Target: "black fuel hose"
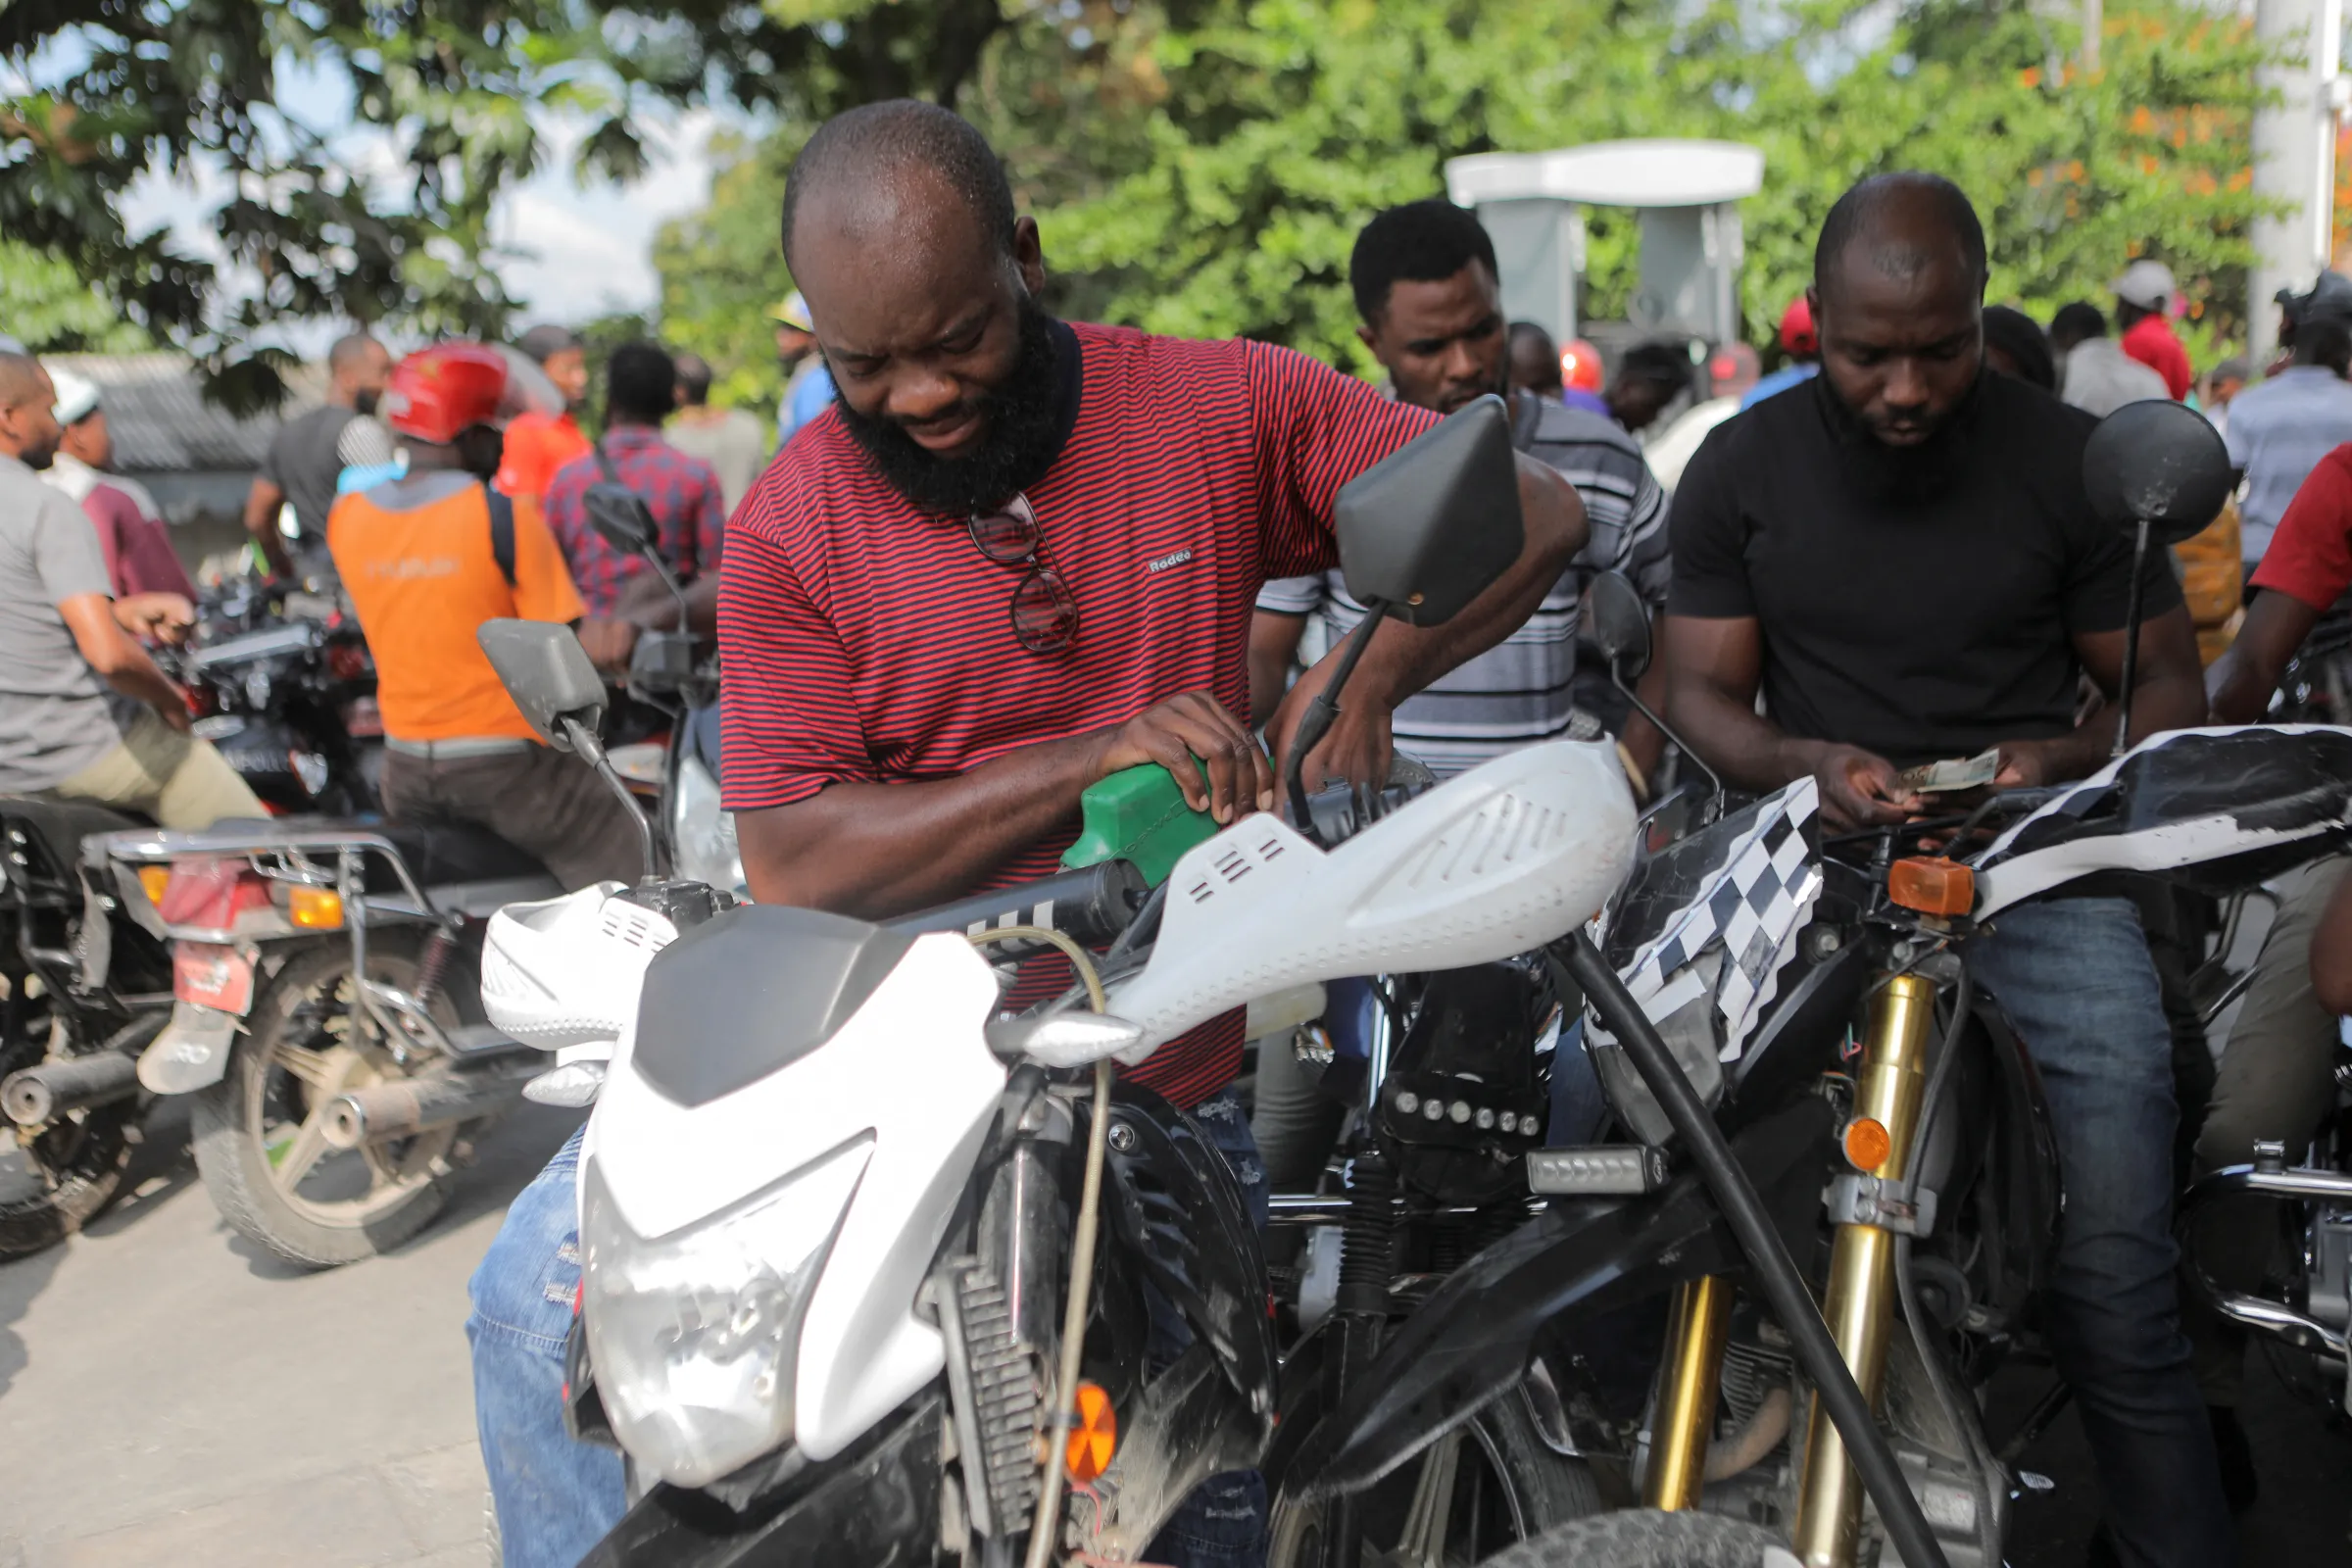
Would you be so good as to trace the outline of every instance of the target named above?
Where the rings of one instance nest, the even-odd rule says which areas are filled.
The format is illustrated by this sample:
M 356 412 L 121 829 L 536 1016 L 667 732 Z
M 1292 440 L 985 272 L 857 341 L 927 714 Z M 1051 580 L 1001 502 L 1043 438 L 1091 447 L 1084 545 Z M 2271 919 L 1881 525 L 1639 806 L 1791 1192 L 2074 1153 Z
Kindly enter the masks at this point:
M 1757 1279 L 1768 1303 L 1791 1340 L 1795 1359 L 1811 1379 L 1899 1555 L 1912 1568 L 1948 1568 L 1948 1562 L 1893 1454 L 1754 1189 L 1656 1028 L 1581 928 L 1554 947 L 1690 1151 Z

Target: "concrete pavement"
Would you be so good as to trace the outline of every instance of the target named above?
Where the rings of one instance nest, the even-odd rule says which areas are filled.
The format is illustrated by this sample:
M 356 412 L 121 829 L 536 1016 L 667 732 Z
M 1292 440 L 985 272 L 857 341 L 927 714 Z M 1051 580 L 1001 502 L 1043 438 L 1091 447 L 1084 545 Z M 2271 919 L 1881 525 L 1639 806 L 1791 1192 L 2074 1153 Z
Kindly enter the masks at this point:
M 461 1175 L 449 1208 L 425 1234 L 391 1254 L 332 1272 L 296 1273 L 241 1240 L 214 1213 L 179 1131 L 150 1141 L 138 1193 L 62 1248 L 0 1268 L 0 1568 L 476 1568 L 484 1562 L 484 1484 L 472 1427 L 464 1286 L 512 1199 L 574 1126 L 579 1116 L 527 1105 L 484 1142 L 480 1162 Z

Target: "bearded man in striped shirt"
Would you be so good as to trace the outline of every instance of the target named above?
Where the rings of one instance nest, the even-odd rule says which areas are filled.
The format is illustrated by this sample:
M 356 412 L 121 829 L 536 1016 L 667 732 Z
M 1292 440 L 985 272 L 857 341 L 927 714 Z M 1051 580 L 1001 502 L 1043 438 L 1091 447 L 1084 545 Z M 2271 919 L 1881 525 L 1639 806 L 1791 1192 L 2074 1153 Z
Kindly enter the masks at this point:
M 1192 342 L 1055 320 L 1037 302 L 1046 277 L 1035 222 L 1016 216 L 1004 172 L 983 138 L 949 110 L 897 101 L 847 112 L 818 129 L 795 163 L 785 194 L 782 240 L 840 396 L 782 452 L 731 519 L 718 595 L 725 790 L 755 898 L 880 920 L 1052 871 L 1075 835 L 1082 791 L 1114 771 L 1158 761 L 1220 822 L 1273 805 L 1276 779 L 1248 728 L 1245 644 L 1261 582 L 1333 565 L 1332 507 L 1340 486 L 1437 421 L 1298 354 L 1256 342 Z M 620 1513 L 618 1466 L 563 1439 L 561 1348 L 579 1268 L 571 1222 L 576 1140 L 517 1202 L 472 1284 L 477 1415 L 511 1568 L 573 1562 Z M 1546 466 L 1519 460 L 1523 556 L 1458 617 L 1434 629 L 1388 624 L 1352 675 L 1344 714 L 1307 763 L 1307 779 L 1386 777 L 1390 711 L 1427 682 L 1504 637 L 1537 607 L 1587 534 L 1578 496 Z M 1263 1217 L 1263 1176 L 1229 1086 L 1241 1056 L 1238 1013 L 1165 1046 L 1132 1075 L 1196 1115 Z M 1168 1564 L 1250 1564 L 1262 1560 L 1263 1486 L 1249 1473 L 1211 1478 L 1148 1553 Z M 1300 681 L 1271 729 L 1279 750 L 1329 671 L 1321 665 Z M 1181 1346 L 1181 1319 L 1152 1335 L 1155 1356 Z M 1014 991 L 1015 1001 L 1066 982 L 1047 972 Z

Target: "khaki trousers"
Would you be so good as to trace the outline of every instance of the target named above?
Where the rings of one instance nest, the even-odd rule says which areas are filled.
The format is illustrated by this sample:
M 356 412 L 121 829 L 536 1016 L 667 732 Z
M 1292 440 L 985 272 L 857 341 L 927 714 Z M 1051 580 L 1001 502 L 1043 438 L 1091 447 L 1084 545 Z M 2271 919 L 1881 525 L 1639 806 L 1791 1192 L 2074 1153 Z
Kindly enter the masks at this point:
M 172 728 L 149 709 L 141 707 L 111 752 L 44 794 L 131 809 L 148 816 L 167 829 L 202 829 L 225 818 L 266 818 L 269 813 L 250 788 L 211 744 Z

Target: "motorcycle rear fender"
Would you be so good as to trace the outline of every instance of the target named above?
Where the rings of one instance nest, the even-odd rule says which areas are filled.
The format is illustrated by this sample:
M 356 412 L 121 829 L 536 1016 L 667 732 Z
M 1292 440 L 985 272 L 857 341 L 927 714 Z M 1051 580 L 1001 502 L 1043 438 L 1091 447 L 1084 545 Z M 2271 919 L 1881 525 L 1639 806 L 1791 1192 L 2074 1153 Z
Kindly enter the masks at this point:
M 1684 1280 L 1742 1268 L 1742 1252 L 1696 1171 L 1686 1170 L 1658 1194 L 1616 1201 L 1554 1201 L 1544 1214 L 1474 1257 L 1396 1329 L 1344 1402 L 1315 1428 L 1279 1483 L 1284 1494 L 1305 1501 L 1364 1489 L 1384 1478 L 1525 1376 L 1541 1336 L 1574 1342 L 1576 1322 L 1659 1295 Z M 1740 1132 L 1730 1146 L 1784 1235 L 1799 1252 L 1810 1252 L 1832 1145 L 1833 1113 L 1826 1101 L 1810 1097 Z

